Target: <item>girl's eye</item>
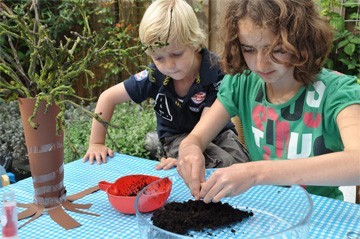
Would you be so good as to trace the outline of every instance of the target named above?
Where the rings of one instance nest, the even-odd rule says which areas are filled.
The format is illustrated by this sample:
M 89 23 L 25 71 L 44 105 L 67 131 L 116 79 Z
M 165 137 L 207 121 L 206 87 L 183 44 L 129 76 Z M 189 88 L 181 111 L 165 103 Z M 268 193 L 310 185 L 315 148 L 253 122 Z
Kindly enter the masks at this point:
M 243 53 L 253 53 L 254 51 L 254 49 L 250 47 L 248 47 L 242 46 L 241 49 Z
M 286 50 L 285 50 L 281 47 L 277 47 L 273 49 L 273 54 L 283 54 L 287 53 Z

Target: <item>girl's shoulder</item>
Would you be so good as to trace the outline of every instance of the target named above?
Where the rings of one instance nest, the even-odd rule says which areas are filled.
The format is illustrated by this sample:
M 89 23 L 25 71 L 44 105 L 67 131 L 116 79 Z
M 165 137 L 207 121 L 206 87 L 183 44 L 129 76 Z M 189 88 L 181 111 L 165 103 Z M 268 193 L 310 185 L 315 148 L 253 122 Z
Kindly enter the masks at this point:
M 357 81 L 357 77 L 343 74 L 339 72 L 326 69 L 322 69 L 320 73 L 318 74 L 315 82 L 307 89 L 310 95 L 324 98 L 324 103 L 330 107 L 335 108 L 334 105 L 342 106 L 360 102 L 360 86 Z M 314 92 L 318 92 L 315 95 Z
M 232 84 L 236 84 L 244 86 L 245 85 L 252 87 L 260 84 L 261 86 L 263 83 L 263 82 L 261 78 L 256 74 L 249 70 L 246 70 L 246 71 L 232 75 L 228 74 L 225 75 L 224 80 L 228 81 L 232 81 Z
M 347 86 L 351 85 L 358 86 L 357 80 L 356 76 L 347 75 L 340 72 L 324 68 L 319 72 L 319 73 L 316 78 L 316 81 L 320 81 L 324 83 L 325 86 L 330 87 L 340 87 L 343 85 L 347 85 Z

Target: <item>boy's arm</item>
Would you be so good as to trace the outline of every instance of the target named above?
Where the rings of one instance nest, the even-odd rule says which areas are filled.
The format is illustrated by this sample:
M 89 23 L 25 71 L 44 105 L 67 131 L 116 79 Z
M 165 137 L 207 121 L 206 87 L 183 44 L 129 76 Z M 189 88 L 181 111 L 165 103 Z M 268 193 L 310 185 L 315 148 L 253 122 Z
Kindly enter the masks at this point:
M 95 119 L 93 119 L 92 124 L 91 133 L 89 143 L 89 147 L 84 157 L 83 158 L 83 162 L 89 161 L 92 165 L 95 159 L 99 165 L 102 162 L 106 162 L 107 155 L 113 157 L 113 151 L 105 146 L 106 132 L 106 128 L 99 122 Z M 130 97 L 127 92 L 122 82 L 106 90 L 101 94 L 99 98 L 96 106 L 95 111 L 105 122 L 110 122 L 114 109 L 116 105 L 124 102 L 130 100 Z

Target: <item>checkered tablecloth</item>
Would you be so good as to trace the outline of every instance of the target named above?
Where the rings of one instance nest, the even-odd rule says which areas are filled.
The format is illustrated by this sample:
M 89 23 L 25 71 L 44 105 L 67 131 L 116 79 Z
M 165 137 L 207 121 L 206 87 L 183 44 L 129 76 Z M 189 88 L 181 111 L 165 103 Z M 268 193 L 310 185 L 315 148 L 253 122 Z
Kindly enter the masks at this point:
M 68 212 L 73 218 L 79 222 L 82 226 L 67 231 L 58 225 L 47 215 L 42 216 L 19 230 L 19 236 L 23 239 L 48 239 L 52 238 L 57 239 L 66 238 L 73 239 L 84 238 L 88 239 L 92 238 L 131 239 L 139 238 L 136 215 L 124 215 L 114 210 L 109 203 L 105 192 L 99 191 L 76 201 L 76 203 L 93 203 L 93 205 L 88 211 L 99 214 L 99 217 L 88 215 Z M 65 165 L 65 174 L 64 183 L 67 190 L 67 195 L 71 195 L 93 186 L 102 180 L 113 182 L 119 177 L 130 174 L 145 174 L 154 175 L 162 177 L 177 174 L 176 170 L 172 169 L 167 171 L 154 169 L 156 162 L 149 160 L 121 154 L 116 154 L 113 158 L 109 159 L 108 163 L 100 165 L 95 164 L 83 163 L 79 160 L 69 163 Z M 309 238 L 320 238 L 345 239 L 348 231 L 356 231 L 360 233 L 360 205 L 335 200 L 317 196 L 312 196 L 314 204 L 314 208 L 311 220 Z M 0 198 L 5 191 L 13 190 L 17 201 L 23 203 L 31 203 L 33 200 L 33 190 L 32 179 L 29 178 L 0 189 Z M 28 219 L 19 222 L 20 225 Z M 19 211 L 24 209 L 18 208 Z

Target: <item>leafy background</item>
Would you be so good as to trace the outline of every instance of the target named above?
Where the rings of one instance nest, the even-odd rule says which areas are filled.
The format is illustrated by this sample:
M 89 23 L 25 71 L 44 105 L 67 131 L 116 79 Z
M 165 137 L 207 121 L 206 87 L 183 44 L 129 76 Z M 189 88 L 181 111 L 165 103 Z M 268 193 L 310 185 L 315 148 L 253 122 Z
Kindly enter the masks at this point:
M 111 122 L 115 122 L 116 128 L 109 128 L 109 133 L 120 149 L 122 153 L 136 156 L 144 158 L 150 158 L 149 152 L 145 148 L 145 136 L 147 132 L 156 130 L 156 122 L 153 110 L 151 104 L 147 102 L 140 104 L 130 102 L 116 106 Z M 0 100 L 0 155 L 5 156 L 9 156 L 13 158 L 13 168 L 14 172 L 17 176 L 17 180 L 30 176 L 28 160 L 20 113 L 17 101 L 6 102 Z M 67 163 L 80 158 L 84 156 L 88 147 L 88 142 L 92 119 L 89 115 L 69 104 L 65 114 L 65 123 L 66 125 L 64 143 L 64 162 Z M 85 109 L 93 111 L 95 107 L 95 102 L 84 107 Z M 107 146 L 115 150 L 115 146 L 112 142 L 108 141 Z
M 97 33 L 98 42 L 110 41 L 112 45 L 119 49 L 127 49 L 138 45 L 138 24 L 144 11 L 151 0 L 133 0 L 128 8 L 123 0 L 69 0 L 57 1 L 39 0 L 41 7 L 41 20 L 50 28 L 51 37 L 59 42 L 66 35 L 71 31 L 78 31 L 84 27 L 84 23 L 80 14 L 85 12 L 89 17 L 89 23 Z M 316 0 L 321 7 L 323 15 L 327 17 L 335 30 L 335 39 L 333 43 L 333 48 L 326 62 L 326 67 L 351 75 L 356 75 L 360 81 L 360 52 L 359 2 L 355 0 Z M 139 105 L 132 103 L 126 103 L 116 107 L 112 121 L 118 128 L 109 128 L 109 133 L 123 153 L 145 158 L 150 158 L 149 153 L 144 147 L 144 138 L 146 133 L 155 129 L 155 119 L 151 101 Z M 93 111 L 97 96 L 105 89 L 124 80 L 130 75 L 139 71 L 147 64 L 148 60 L 143 52 L 135 50 L 128 54 L 113 54 L 104 59 L 92 69 L 95 74 L 95 79 L 81 77 L 74 87 L 82 96 L 91 98 L 95 96 L 95 100 L 89 103 L 79 102 L 85 109 Z M 13 157 L 14 169 L 18 179 L 29 176 L 29 168 L 20 115 L 17 103 L 15 98 L 0 99 L 0 157 L 7 156 Z M 80 110 L 68 104 L 65 114 L 66 123 L 65 136 L 65 162 L 70 162 L 83 156 L 87 148 L 91 124 L 91 120 L 89 116 Z M 22 12 L 28 0 L 1 0 L 12 7 L 13 11 Z M 18 42 L 17 46 L 19 57 L 25 60 L 28 58 L 28 51 Z M 193 0 L 196 13 L 201 13 L 203 0 Z M 2 36 L 0 28 L 0 51 L 10 50 L 3 48 L 7 38 Z M 107 141 L 109 148 L 116 149 L 112 142 Z M 344 9 L 345 14 L 339 14 L 340 7 Z

